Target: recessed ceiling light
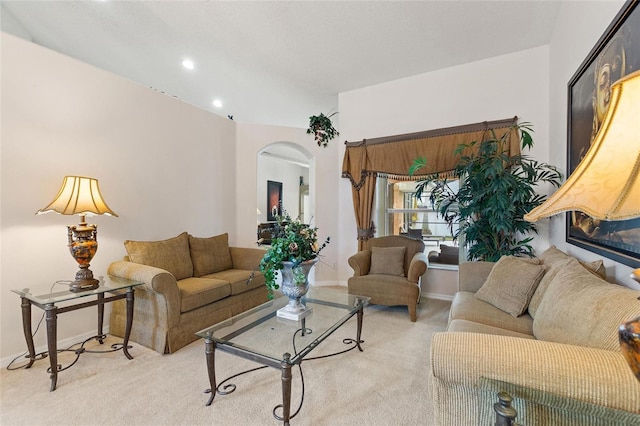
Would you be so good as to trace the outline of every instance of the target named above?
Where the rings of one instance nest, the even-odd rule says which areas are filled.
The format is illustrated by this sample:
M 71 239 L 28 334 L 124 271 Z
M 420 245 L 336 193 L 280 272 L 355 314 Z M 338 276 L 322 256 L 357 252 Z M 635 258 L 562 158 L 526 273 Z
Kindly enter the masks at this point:
M 217 99 L 216 98 L 213 102 L 213 106 L 218 107 L 216 108 L 221 108 L 222 106 L 223 105 L 221 100 Z
M 189 70 L 193 70 L 195 66 L 194 62 L 192 60 L 188 59 L 184 59 L 182 62 L 183 67 Z

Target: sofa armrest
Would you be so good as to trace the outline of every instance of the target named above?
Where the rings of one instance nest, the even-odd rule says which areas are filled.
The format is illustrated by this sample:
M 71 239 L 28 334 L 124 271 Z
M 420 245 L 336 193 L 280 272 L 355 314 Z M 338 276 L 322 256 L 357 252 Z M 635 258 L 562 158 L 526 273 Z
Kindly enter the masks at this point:
M 412 282 L 417 283 L 422 275 L 426 272 L 428 266 L 428 262 L 427 255 L 423 252 L 419 252 L 414 255 L 412 259 L 407 273 L 407 277 L 408 281 Z
M 640 414 L 640 386 L 620 352 L 514 337 L 472 333 L 445 332 L 435 334 L 432 339 L 430 364 L 432 379 L 450 389 L 457 386 L 466 389 L 478 389 L 486 379 L 505 382 L 580 401 Z
M 258 271 L 260 263 L 266 251 L 266 250 L 258 248 L 230 247 L 230 251 L 233 267 L 235 269 L 251 271 Z
M 369 273 L 371 260 L 371 250 L 363 250 L 351 256 L 348 260 L 349 265 L 353 270 L 354 272 L 353 277 L 366 275 Z
M 181 298 L 175 277 L 170 273 L 163 269 L 131 262 L 127 261 L 117 261 L 110 264 L 107 274 L 119 277 L 144 282 L 143 289 L 156 297 L 160 297 L 164 299 L 165 303 L 157 306 L 166 306 L 166 312 L 159 313 L 159 315 L 166 315 L 168 326 L 174 326 L 179 323 Z
M 459 265 L 459 291 L 476 292 L 483 285 L 496 262 L 476 261 L 470 262 L 461 262 Z

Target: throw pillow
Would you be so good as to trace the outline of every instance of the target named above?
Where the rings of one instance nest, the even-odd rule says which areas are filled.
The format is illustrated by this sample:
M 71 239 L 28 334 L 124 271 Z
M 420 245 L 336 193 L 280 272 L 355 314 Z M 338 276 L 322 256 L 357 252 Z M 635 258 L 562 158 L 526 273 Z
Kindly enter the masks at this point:
M 557 273 L 547 289 L 538 309 L 533 325 L 534 334 L 537 339 L 609 350 L 619 351 L 618 326 L 627 320 L 640 316 L 640 303 L 637 299 L 640 293 L 620 285 L 609 283 L 588 271 L 576 259 L 571 258 L 563 268 Z
M 178 280 L 191 277 L 193 276 L 193 266 L 190 255 L 188 234 L 185 231 L 176 237 L 165 240 L 157 241 L 136 241 L 126 240 L 124 244 L 130 260 L 132 262 L 160 268 L 170 272 Z
M 372 247 L 371 252 L 371 265 L 369 274 L 377 274 L 399 276 L 404 277 L 404 262 L 406 247 Z
M 574 258 L 553 246 L 550 246 L 540 257 L 546 269 L 546 273 L 540 282 L 531 299 L 529 306 L 529 313 L 534 319 L 539 306 L 546 290 L 558 271 L 566 264 L 568 260 Z M 578 261 L 582 266 L 591 272 L 596 274 L 606 280 L 606 270 L 602 260 L 598 260 L 589 262 Z
M 193 262 L 194 276 L 198 277 L 234 268 L 233 265 L 228 242 L 228 232 L 220 235 L 208 238 L 200 238 L 189 235 L 189 244 L 191 256 Z
M 482 287 L 475 293 L 476 297 L 516 317 L 522 315 L 526 310 L 530 300 L 538 284 L 544 273 L 544 267 L 536 263 L 531 259 L 518 258 L 513 256 L 502 256 L 493 267 Z
M 568 258 L 573 257 L 551 245 L 540 257 L 541 261 L 546 265 L 550 265 L 556 262 L 562 261 Z M 600 276 L 602 278 L 606 280 L 606 269 L 603 260 L 599 259 L 598 260 L 587 262 L 579 260 L 579 263 L 583 265 L 586 268 Z

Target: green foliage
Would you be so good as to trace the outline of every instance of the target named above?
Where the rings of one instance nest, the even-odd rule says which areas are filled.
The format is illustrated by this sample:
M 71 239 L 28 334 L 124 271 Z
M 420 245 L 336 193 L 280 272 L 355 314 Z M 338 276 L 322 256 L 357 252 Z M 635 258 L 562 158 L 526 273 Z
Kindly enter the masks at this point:
M 534 188 L 540 183 L 549 183 L 556 187 L 560 186 L 562 175 L 554 166 L 539 162 L 523 154 L 508 156 L 508 143 L 511 132 L 519 132 L 522 149 L 529 149 L 533 146 L 532 129 L 530 123 L 515 124 L 499 139 L 493 131 L 488 139 L 459 145 L 455 151 L 459 159 L 451 178 L 437 173 L 418 180 L 416 196 L 421 197 L 428 187 L 431 191 L 430 200 L 433 206 L 449 225 L 453 233 L 453 226 L 457 224 L 459 229 L 453 234 L 456 240 L 462 233 L 468 250 L 467 260 L 497 261 L 502 255 L 533 256 L 532 238 L 526 234 L 537 233 L 535 224 L 524 220 L 524 215 L 545 201 L 547 197 L 536 193 Z M 410 176 L 426 165 L 426 158 L 417 158 L 413 163 L 409 171 Z M 452 190 L 448 183 L 455 179 L 460 179 L 460 188 L 456 191 Z M 468 148 L 478 148 L 475 154 L 466 154 Z
M 302 262 L 318 258 L 319 254 L 330 242 L 329 236 L 323 244 L 319 246 L 317 233 L 318 229 L 302 222 L 298 219 L 293 220 L 285 210 L 282 216 L 276 216 L 277 223 L 273 232 L 271 245 L 261 260 L 259 268 L 265 277 L 265 281 L 269 294 L 269 299 L 273 299 L 273 292 L 280 287 L 275 280 L 279 270 L 283 269 L 283 261 L 294 262 L 293 272 L 296 283 L 301 283 L 305 281 L 305 275 L 299 266 Z
M 335 112 L 326 117 L 322 112 L 317 116 L 311 116 L 309 119 L 309 127 L 306 132 L 308 134 L 313 134 L 318 146 L 326 147 L 330 141 L 340 134 L 333 126 L 331 119 L 337 112 Z

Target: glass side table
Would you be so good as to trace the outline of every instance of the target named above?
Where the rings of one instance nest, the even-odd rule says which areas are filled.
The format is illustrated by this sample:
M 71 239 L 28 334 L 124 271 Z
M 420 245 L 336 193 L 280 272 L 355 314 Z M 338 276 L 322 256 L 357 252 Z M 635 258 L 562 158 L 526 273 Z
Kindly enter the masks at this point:
M 12 291 L 21 297 L 23 329 L 29 353 L 29 362 L 24 368 L 30 368 L 36 360 L 36 355 L 33 339 L 31 319 L 31 306 L 35 305 L 45 311 L 48 356 L 50 360 L 50 373 L 51 383 L 50 392 L 56 389 L 58 371 L 65 370 L 57 362 L 57 315 L 63 313 L 94 306 L 98 306 L 98 334 L 94 337 L 101 345 L 105 337 L 103 333 L 104 309 L 104 304 L 121 299 L 126 299 L 127 320 L 123 344 L 112 345 L 114 351 L 122 349 L 127 359 L 133 359 L 128 350 L 128 344 L 133 318 L 134 296 L 134 288 L 145 283 L 112 276 L 106 276 L 99 279 L 99 288 L 80 292 L 72 292 L 65 286 L 41 286 Z M 76 355 L 83 353 L 85 349 L 80 349 Z M 58 306 L 64 302 L 64 306 Z

